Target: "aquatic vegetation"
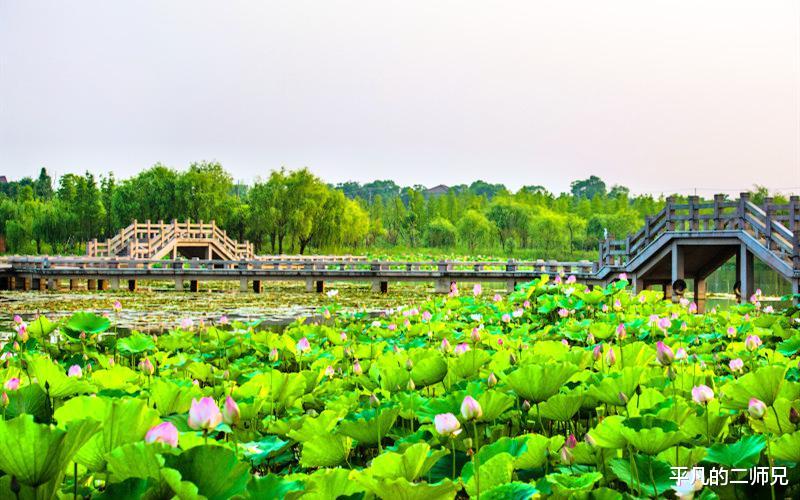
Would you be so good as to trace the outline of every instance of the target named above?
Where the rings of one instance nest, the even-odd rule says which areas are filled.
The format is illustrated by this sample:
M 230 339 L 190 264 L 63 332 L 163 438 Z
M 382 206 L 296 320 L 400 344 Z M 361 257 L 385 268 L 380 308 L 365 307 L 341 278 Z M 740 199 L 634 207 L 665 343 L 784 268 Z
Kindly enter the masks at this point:
M 117 334 L 113 311 L 125 310 L 124 298 L 107 317 L 84 310 L 59 319 L 15 320 L 15 335 L 1 348 L 0 497 L 46 498 L 59 494 L 111 498 L 455 498 L 528 498 L 536 494 L 558 498 L 591 498 L 756 496 L 795 497 L 800 493 L 797 464 L 800 460 L 800 333 L 797 307 L 775 312 L 755 302 L 699 315 L 689 302 L 671 303 L 648 291 L 632 297 L 624 279 L 603 288 L 588 289 L 569 280 L 544 277 L 503 298 L 476 287 L 466 293 L 438 296 L 376 316 L 342 308 L 331 294 L 314 320 L 297 320 L 281 331 L 258 328 L 258 322 L 224 318 L 199 322 L 175 312 L 165 332 Z M 759 467 L 787 468 L 786 478 L 768 476 L 766 486 L 750 485 L 749 469 Z M 720 467 L 728 471 L 728 486 L 704 485 L 703 478 Z M 674 467 L 688 471 L 678 481 Z

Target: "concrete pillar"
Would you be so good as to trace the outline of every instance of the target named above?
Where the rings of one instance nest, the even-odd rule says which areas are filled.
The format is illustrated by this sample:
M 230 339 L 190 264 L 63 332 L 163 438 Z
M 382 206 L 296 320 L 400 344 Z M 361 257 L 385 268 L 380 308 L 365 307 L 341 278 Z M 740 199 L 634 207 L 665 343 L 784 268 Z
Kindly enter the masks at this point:
M 47 289 L 51 291 L 58 291 L 59 289 L 59 283 L 58 279 L 53 278 L 49 278 L 47 281 Z
M 15 291 L 17 286 L 17 281 L 16 277 L 12 276 L 11 276 L 9 277 L 8 278 L 8 290 Z
M 190 280 L 190 291 L 193 292 L 198 292 L 199 290 L 199 281 L 197 280 Z
M 435 282 L 435 293 L 449 293 L 451 289 L 451 284 L 449 279 L 437 279 Z
M 33 286 L 33 289 L 39 291 L 44 291 L 46 288 L 46 279 L 42 278 L 33 278 L 32 282 Z
M 262 281 L 260 280 L 253 280 L 253 286 L 252 284 L 253 292 L 257 294 L 262 293 L 263 289 L 262 286 Z
M 240 292 L 245 294 L 248 290 L 248 282 L 247 278 L 240 278 Z
M 89 291 L 93 291 L 97 290 L 97 280 L 95 279 L 87 279 L 87 290 Z
M 99 279 L 98 282 L 98 290 L 104 291 L 108 290 L 109 286 L 108 287 L 109 283 L 107 279 Z
M 110 289 L 114 291 L 119 291 L 120 289 L 120 279 L 117 277 L 112 277 L 110 280 Z
M 695 277 L 694 282 L 694 301 L 697 306 L 697 311 L 700 313 L 704 313 L 705 309 L 707 289 L 707 284 L 705 278 Z
M 135 292 L 137 288 L 137 281 L 134 279 L 129 279 L 128 282 L 128 290 L 131 292 Z
M 320 280 L 316 280 L 318 281 L 315 281 L 315 291 L 318 293 L 323 293 L 324 291 L 324 281 Z
M 78 280 L 76 279 L 70 279 L 69 282 L 69 290 L 73 291 L 78 289 L 79 285 L 78 284 Z
M 675 303 L 681 298 L 676 294 L 672 294 L 672 284 L 681 279 L 685 279 L 684 266 L 684 255 L 683 248 L 673 242 L 671 253 L 671 280 L 668 286 L 665 287 L 665 291 L 669 288 L 669 295 Z M 666 292 L 665 297 L 666 299 Z
M 740 303 L 746 303 L 754 292 L 754 258 L 753 253 L 748 250 L 745 244 L 741 244 L 739 252 L 736 257 L 736 261 L 740 285 Z
M 791 292 L 793 296 L 800 294 L 800 279 L 792 279 L 791 282 Z M 799 300 L 795 297 L 793 297 L 792 302 L 793 304 L 797 305 Z
M 306 288 L 306 292 L 312 292 L 314 289 L 314 280 L 310 278 L 308 278 L 307 277 L 305 286 Z
M 672 283 L 670 280 L 662 280 L 661 282 L 663 290 L 664 296 L 664 300 L 674 300 L 673 296 Z
M 374 280 L 372 283 L 372 291 L 376 293 L 388 293 L 388 281 L 378 280 Z
M 517 283 L 515 280 L 508 280 L 507 283 L 507 289 L 508 293 L 513 293 L 515 290 Z

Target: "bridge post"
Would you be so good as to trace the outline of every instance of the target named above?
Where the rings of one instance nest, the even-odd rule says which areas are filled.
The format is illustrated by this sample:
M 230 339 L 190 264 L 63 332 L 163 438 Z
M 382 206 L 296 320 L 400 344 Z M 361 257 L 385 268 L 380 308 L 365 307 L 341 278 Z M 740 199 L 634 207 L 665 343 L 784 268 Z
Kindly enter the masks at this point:
M 253 287 L 253 292 L 257 294 L 262 293 L 263 289 L 263 282 L 260 280 L 253 280 L 252 289 Z
M 110 289 L 114 291 L 118 291 L 120 288 L 120 281 L 119 277 L 112 277 L 110 280 Z
M 702 278 L 699 275 L 694 277 L 694 301 L 697 307 L 697 313 L 705 313 L 705 307 L 707 290 L 707 286 L 706 279 Z
M 317 293 L 323 293 L 324 291 L 324 281 L 320 280 L 316 280 L 318 281 L 315 281 L 315 289 Z
M 451 290 L 451 282 L 446 278 L 439 278 L 435 280 L 434 289 L 435 293 L 441 293 L 448 294 Z
M 371 289 L 374 292 L 383 294 L 388 293 L 388 281 L 384 281 L 379 279 L 372 280 Z
M 795 278 L 791 280 L 791 292 L 793 296 L 792 301 L 793 304 L 796 305 L 800 302 L 796 297 L 800 292 L 800 279 Z
M 684 253 L 683 248 L 675 243 L 673 243 L 671 253 L 671 280 L 669 284 L 664 286 L 665 292 L 665 296 L 669 295 L 673 302 L 678 302 L 680 298 L 677 294 L 672 294 L 672 286 L 679 279 L 683 280 L 685 277 Z
M 185 291 L 184 290 L 184 282 L 183 277 L 179 276 L 178 275 L 175 279 L 175 287 L 176 291 L 181 292 Z
M 713 200 L 713 220 L 714 224 L 713 226 L 715 230 L 722 230 L 724 226 L 722 219 L 722 203 L 724 203 L 725 195 L 723 194 L 715 194 Z M 698 306 L 699 309 L 699 303 Z
M 789 200 L 788 218 L 789 216 L 788 226 L 793 236 L 792 241 L 793 250 L 792 253 L 793 268 L 796 270 L 800 269 L 800 238 L 798 238 L 798 233 L 800 233 L 800 196 L 792 195 Z
M 98 279 L 97 283 L 99 292 L 100 291 L 104 291 L 108 290 L 108 280 L 106 279 Z
M 69 290 L 73 291 L 78 289 L 78 280 L 73 278 L 72 278 L 70 279 L 69 280 Z
M 516 259 L 511 258 L 508 262 L 505 267 L 507 273 L 516 273 L 518 269 L 518 265 L 515 260 Z M 515 291 L 517 280 L 513 278 L 508 279 L 506 284 L 508 293 L 512 293 Z
M 739 279 L 740 289 L 740 295 L 739 299 L 740 303 L 746 303 L 754 292 L 754 254 L 748 250 L 745 244 L 740 244 L 740 250 L 736 256 L 736 265 Z
M 128 290 L 131 292 L 135 292 L 137 288 L 137 281 L 134 279 L 129 279 L 128 282 Z
M 311 278 L 306 278 L 305 286 L 306 290 L 306 292 L 313 292 L 314 290 L 314 280 Z
M 246 277 L 242 277 L 241 279 L 240 277 L 240 292 L 245 294 L 248 290 L 248 281 Z
M 674 208 L 675 198 L 671 196 L 666 198 L 665 212 L 666 230 L 669 231 L 675 231 Z
M 89 291 L 93 291 L 97 290 L 97 280 L 95 279 L 87 279 L 87 290 Z
M 745 192 L 739 194 L 739 200 L 737 208 L 737 215 L 736 228 L 740 230 L 746 230 L 747 223 L 745 218 L 747 211 L 747 204 L 750 198 L 750 193 Z
M 198 292 L 199 290 L 199 281 L 197 280 L 190 280 L 190 291 L 193 292 Z
M 694 195 L 688 197 L 689 213 L 689 230 L 696 231 L 700 229 L 699 210 L 698 206 L 699 204 L 699 196 Z

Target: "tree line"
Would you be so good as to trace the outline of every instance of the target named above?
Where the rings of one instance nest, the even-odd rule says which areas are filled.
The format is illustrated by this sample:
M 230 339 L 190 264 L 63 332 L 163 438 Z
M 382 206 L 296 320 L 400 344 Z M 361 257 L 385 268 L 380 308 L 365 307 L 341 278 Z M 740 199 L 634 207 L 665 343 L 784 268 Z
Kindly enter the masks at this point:
M 87 240 L 108 238 L 133 221 L 214 220 L 234 238 L 253 242 L 258 253 L 363 252 L 439 250 L 451 252 L 491 253 L 530 258 L 580 259 L 595 258 L 597 245 L 606 235 L 621 237 L 641 227 L 645 216 L 662 209 L 664 199 L 646 195 L 633 196 L 625 186 L 608 186 L 597 176 L 572 182 L 570 192 L 557 195 L 538 185 L 525 186 L 514 192 L 502 185 L 481 181 L 449 187 L 401 186 L 390 180 L 330 185 L 307 170 L 277 170 L 247 186 L 238 182 L 217 162 L 199 162 L 182 171 L 158 164 L 130 178 L 118 181 L 112 174 L 104 176 L 64 174 L 55 183 L 44 167 L 37 178 L 27 178 L 0 184 L 0 231 L 8 253 L 83 253 Z

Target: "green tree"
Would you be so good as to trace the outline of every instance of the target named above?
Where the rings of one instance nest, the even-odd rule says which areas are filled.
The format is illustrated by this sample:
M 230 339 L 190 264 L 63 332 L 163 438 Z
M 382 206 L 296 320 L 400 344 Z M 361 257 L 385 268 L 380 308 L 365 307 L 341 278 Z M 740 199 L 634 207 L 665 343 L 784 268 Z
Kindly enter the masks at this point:
M 449 248 L 455 245 L 456 239 L 456 228 L 450 221 L 442 217 L 437 217 L 432 220 L 428 226 L 426 237 L 426 242 L 428 246 L 432 247 Z
M 471 209 L 466 211 L 458 222 L 457 227 L 458 238 L 461 244 L 465 245 L 471 252 L 488 244 L 494 229 L 490 221 L 483 214 L 476 210 Z

